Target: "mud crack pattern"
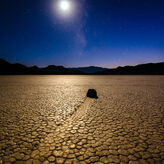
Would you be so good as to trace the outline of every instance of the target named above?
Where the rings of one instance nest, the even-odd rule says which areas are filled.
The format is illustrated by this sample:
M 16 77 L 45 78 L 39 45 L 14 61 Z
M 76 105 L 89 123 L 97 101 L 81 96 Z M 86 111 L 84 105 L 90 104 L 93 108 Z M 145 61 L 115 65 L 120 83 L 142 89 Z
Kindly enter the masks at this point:
M 98 164 L 109 163 L 127 163 L 132 164 L 143 163 L 164 163 L 164 86 L 164 76 L 42 76 L 28 76 L 5 77 L 0 77 L 0 159 L 1 163 L 25 163 L 29 164 L 50 163 L 78 163 L 84 164 L 87 163 L 94 163 Z M 96 89 L 98 93 L 99 99 L 95 99 L 85 98 L 86 92 L 91 87 Z

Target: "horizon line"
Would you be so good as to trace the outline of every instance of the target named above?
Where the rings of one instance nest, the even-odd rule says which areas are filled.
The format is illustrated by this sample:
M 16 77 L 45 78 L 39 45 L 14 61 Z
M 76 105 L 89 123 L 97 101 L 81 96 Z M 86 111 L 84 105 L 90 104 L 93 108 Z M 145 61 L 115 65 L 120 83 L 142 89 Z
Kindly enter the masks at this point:
M 31 65 L 32 66 L 24 64 L 17 62 L 13 62 L 13 63 L 5 59 L 1 58 L 0 59 L 5 61 L 11 64 L 19 64 L 23 65 L 27 67 L 34 67 L 35 66 L 39 68 L 45 68 L 49 66 L 55 66 L 60 67 L 60 66 L 71 69 L 74 68 L 78 68 L 93 67 L 97 67 L 109 69 L 114 69 L 120 67 L 131 66 L 135 66 L 145 64 L 152 64 L 163 63 L 164 61 L 154 62 L 146 62 L 133 64 L 121 65 L 113 66 L 109 67 L 101 66 L 93 65 L 79 66 L 72 66 L 66 67 L 68 66 L 60 65 L 50 64 L 45 66 Z

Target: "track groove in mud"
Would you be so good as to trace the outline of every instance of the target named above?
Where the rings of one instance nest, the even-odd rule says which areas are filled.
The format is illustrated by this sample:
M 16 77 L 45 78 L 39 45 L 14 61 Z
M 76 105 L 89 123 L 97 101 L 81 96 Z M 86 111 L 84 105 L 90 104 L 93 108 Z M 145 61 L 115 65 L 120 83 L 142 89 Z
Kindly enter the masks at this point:
M 57 127 L 57 128 L 64 125 L 65 124 L 66 124 L 70 121 L 75 120 L 73 119 L 78 119 L 80 116 L 82 118 L 87 112 L 87 110 L 91 107 L 94 102 L 95 100 L 96 102 L 96 100 L 92 98 L 87 98 L 86 96 L 86 98 L 82 104 L 78 107 L 77 107 L 70 117 L 69 117 L 65 120 L 60 123 Z

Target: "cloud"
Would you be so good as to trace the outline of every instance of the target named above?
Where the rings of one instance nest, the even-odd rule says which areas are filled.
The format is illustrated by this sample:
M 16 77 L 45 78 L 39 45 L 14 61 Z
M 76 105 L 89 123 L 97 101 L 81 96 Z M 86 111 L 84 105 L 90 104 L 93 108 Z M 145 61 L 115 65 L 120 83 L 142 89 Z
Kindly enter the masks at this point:
M 75 28 L 75 33 L 74 37 L 76 45 L 77 45 L 78 53 L 81 54 L 82 54 L 82 53 L 87 45 L 87 41 L 85 31 L 86 22 L 87 12 L 85 8 L 85 0 L 79 0 L 79 2 L 77 6 L 78 7 L 77 18 Z
M 79 44 L 82 49 L 86 47 L 87 43 L 85 35 L 83 31 L 82 30 L 79 32 L 77 32 L 76 37 L 77 43 L 79 43 Z

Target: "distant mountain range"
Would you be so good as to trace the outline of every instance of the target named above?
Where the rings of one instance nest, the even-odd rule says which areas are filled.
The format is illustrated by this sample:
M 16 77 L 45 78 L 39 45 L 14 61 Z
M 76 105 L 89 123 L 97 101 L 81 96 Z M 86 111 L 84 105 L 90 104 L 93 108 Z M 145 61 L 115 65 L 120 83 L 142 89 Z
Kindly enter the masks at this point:
M 162 63 L 153 63 L 141 64 L 134 66 L 130 66 L 118 67 L 113 69 L 109 69 L 104 71 L 95 73 L 97 75 L 164 75 L 164 62 L 160 62 Z
M 84 73 L 91 74 L 98 72 L 109 70 L 107 69 L 109 68 L 105 68 L 93 66 L 88 66 L 90 67 L 83 67 L 73 68 L 69 68 L 72 70 L 76 70 L 80 71 Z
M 21 64 L 12 64 L 2 59 L 0 59 L 0 74 L 3 75 L 36 75 L 34 74 L 42 75 L 47 74 L 51 75 L 56 74 L 65 74 L 63 75 L 70 74 L 84 74 L 84 73 L 77 70 L 73 70 L 66 68 L 62 66 L 49 65 L 49 66 L 42 68 L 40 68 L 36 66 L 28 67 Z
M 158 63 L 154 63 L 142 64 L 134 66 L 129 66 L 119 67 L 111 69 L 99 67 L 92 66 L 88 67 L 68 68 L 66 68 L 62 66 L 49 65 L 49 66 L 42 68 L 40 68 L 36 66 L 28 67 L 18 63 L 14 64 L 12 64 L 2 59 L 0 59 L 0 75 L 82 75 L 86 74 L 95 75 L 164 75 L 164 62 Z

